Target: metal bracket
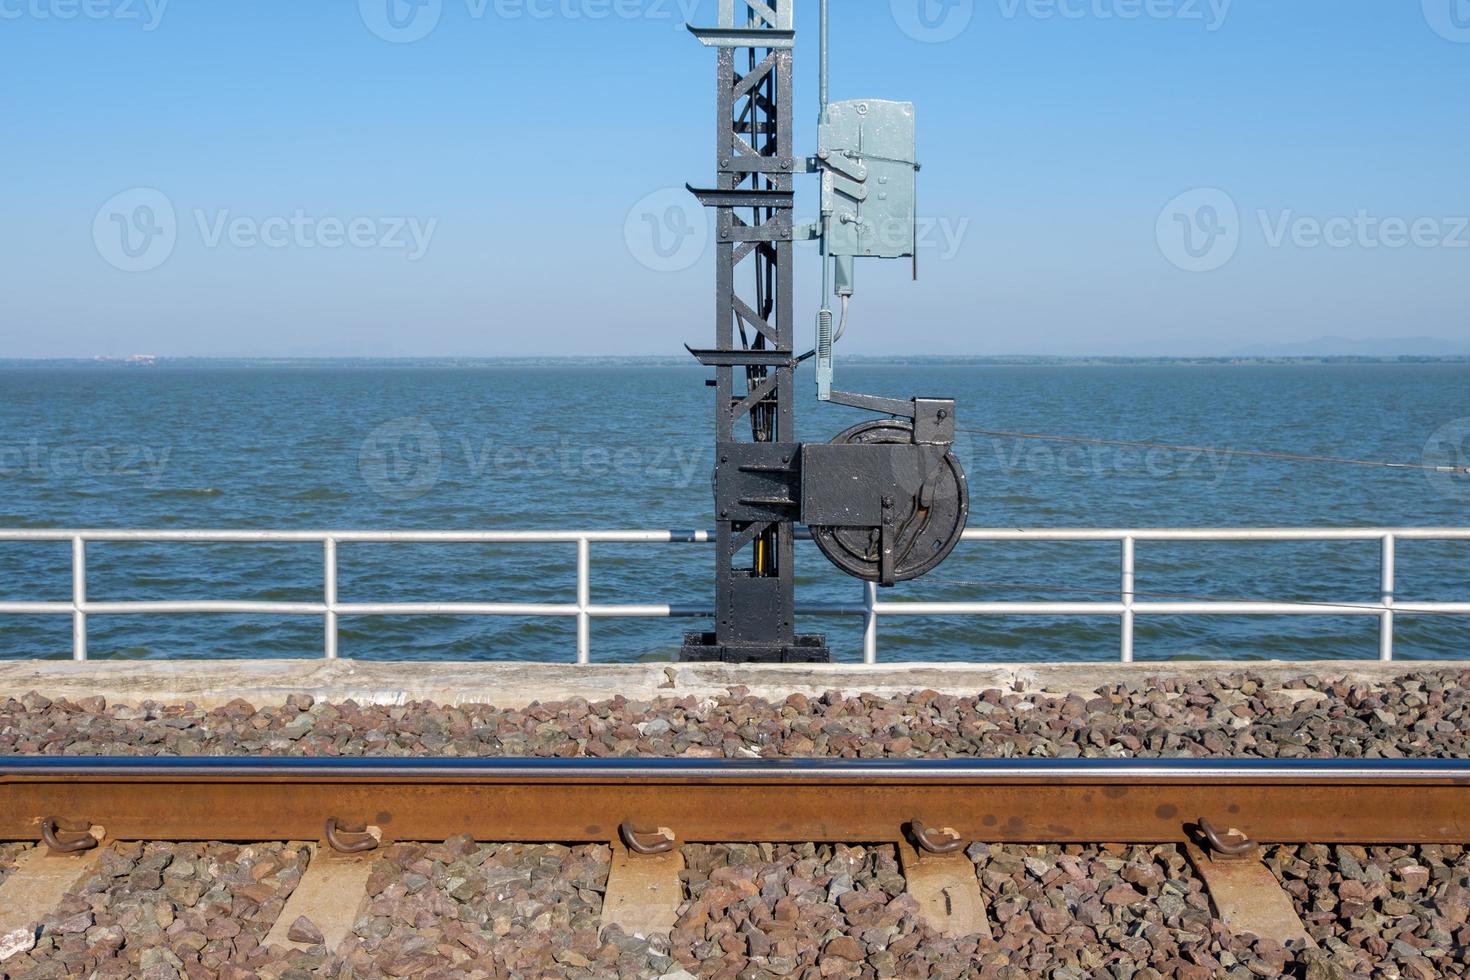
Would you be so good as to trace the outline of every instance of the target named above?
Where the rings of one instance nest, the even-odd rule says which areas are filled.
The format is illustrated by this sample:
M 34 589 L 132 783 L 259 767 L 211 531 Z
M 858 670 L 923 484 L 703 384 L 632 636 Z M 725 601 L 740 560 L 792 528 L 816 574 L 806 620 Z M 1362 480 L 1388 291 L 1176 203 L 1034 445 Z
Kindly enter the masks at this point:
M 912 420 L 914 419 L 916 410 L 914 400 L 905 400 L 872 395 L 833 391 L 828 400 L 834 404 L 841 405 Z
M 719 461 L 716 472 L 716 509 L 720 519 L 741 522 L 769 522 L 795 519 L 800 502 L 800 445 L 783 443 L 725 443 L 718 445 Z
M 927 853 L 937 855 L 957 853 L 967 846 L 966 840 L 949 827 L 937 830 L 930 828 L 918 818 L 913 818 L 907 825 L 908 831 L 920 848 Z
M 42 840 L 52 854 L 72 854 L 90 850 L 98 846 L 99 841 L 92 833 L 92 825 L 90 821 L 67 821 L 54 817 L 49 817 L 42 820 L 40 828 Z
M 686 25 L 687 29 L 706 47 L 735 48 L 752 48 L 789 49 L 795 46 L 795 32 L 790 30 L 777 30 L 765 28 L 704 28 Z
M 673 850 L 677 841 L 672 831 L 667 828 L 660 828 L 653 830 L 645 830 L 635 827 L 631 821 L 624 821 L 619 828 L 619 837 L 623 844 L 634 853 L 647 856 L 667 853 Z
M 1203 816 L 1197 819 L 1197 825 L 1204 842 L 1208 847 L 1211 855 L 1215 860 L 1228 859 L 1244 860 L 1257 856 L 1258 846 L 1256 842 L 1236 830 L 1223 835 Z
M 378 837 L 371 833 L 367 827 L 340 827 L 338 819 L 332 816 L 326 820 L 324 828 L 324 840 L 333 851 L 340 854 L 359 854 L 374 850 L 379 846 Z
M 797 359 L 795 355 L 790 352 L 765 349 L 728 350 L 708 349 L 697 349 L 685 344 L 686 348 L 702 365 L 717 367 L 762 367 L 795 368 Z
M 868 168 L 862 163 L 861 159 L 843 152 L 833 153 L 827 150 L 820 150 L 816 158 L 817 168 L 827 168 L 841 174 L 846 178 L 855 183 L 861 183 L 867 180 Z

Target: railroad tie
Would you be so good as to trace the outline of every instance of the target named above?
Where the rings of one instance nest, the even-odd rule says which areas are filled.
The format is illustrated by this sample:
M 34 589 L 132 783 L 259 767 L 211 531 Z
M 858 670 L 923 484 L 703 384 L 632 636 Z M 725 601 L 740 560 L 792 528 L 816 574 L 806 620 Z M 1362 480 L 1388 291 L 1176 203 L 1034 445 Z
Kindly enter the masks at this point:
M 933 853 L 921 850 L 908 840 L 901 837 L 897 846 L 907 891 L 918 903 L 922 920 L 944 938 L 960 938 L 976 935 L 992 938 L 992 932 L 975 865 L 963 849 L 952 853 Z
M 1223 837 L 1202 817 L 1199 825 L 1207 844 L 1203 847 L 1189 840 L 1183 844 L 1185 854 L 1206 886 L 1216 917 L 1235 936 L 1249 935 L 1271 940 L 1284 947 L 1298 950 L 1316 944 L 1307 931 L 1291 899 L 1273 873 L 1261 860 L 1258 845 L 1246 836 L 1232 829 Z
M 100 855 L 100 847 L 84 843 L 77 851 L 59 852 L 43 845 L 29 849 L 20 855 L 13 870 L 0 885 L 0 962 L 32 948 L 38 936 L 37 928 L 41 921 L 58 907 L 64 897 L 78 881 L 94 869 Z M 97 843 L 102 839 L 102 829 L 95 827 L 86 833 Z
M 632 848 L 623 838 L 613 842 L 611 866 L 605 894 L 601 923 L 603 929 L 616 925 L 626 934 L 645 939 L 655 936 L 668 936 L 678 920 L 679 910 L 685 899 L 683 883 L 679 874 L 686 868 L 682 852 L 674 843 L 674 834 L 661 828 L 658 834 L 671 846 L 652 848 L 639 845 L 639 834 L 631 839 Z
M 334 953 L 350 934 L 366 896 L 367 883 L 375 857 L 372 853 L 340 853 L 322 845 L 311 845 L 311 858 L 305 871 L 264 941 L 263 945 L 302 949 L 323 945 L 329 953 Z

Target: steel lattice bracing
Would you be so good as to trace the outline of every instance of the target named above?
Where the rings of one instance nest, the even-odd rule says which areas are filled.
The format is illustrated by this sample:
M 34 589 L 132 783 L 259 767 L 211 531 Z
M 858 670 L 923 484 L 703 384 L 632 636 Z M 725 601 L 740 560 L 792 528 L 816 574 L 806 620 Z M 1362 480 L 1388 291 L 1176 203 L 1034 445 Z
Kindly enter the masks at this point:
M 722 0 L 720 27 L 693 32 L 718 54 L 717 186 L 694 192 L 716 215 L 717 258 L 714 347 L 694 353 L 715 371 L 715 416 L 718 463 L 717 485 L 716 634 L 690 634 L 685 649 L 686 658 L 764 660 L 827 658 L 820 639 L 799 646 L 794 629 L 794 524 L 799 503 L 791 492 L 799 456 L 794 427 L 793 212 L 795 171 L 792 117 L 792 0 Z

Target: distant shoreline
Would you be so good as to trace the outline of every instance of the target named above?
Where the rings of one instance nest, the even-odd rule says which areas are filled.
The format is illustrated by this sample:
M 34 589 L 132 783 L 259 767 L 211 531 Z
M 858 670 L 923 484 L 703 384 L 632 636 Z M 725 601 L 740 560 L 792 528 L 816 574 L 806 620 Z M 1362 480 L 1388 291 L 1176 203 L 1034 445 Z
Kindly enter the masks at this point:
M 142 363 L 120 359 L 70 358 L 0 359 L 0 369 L 34 369 L 57 368 L 134 371 L 181 369 L 329 369 L 447 369 L 561 367 L 699 367 L 689 357 L 672 356 L 618 357 L 343 358 L 252 358 L 156 357 Z M 841 361 L 852 366 L 998 367 L 1177 366 L 1181 367 L 1450 364 L 1470 364 L 1470 355 L 1417 355 L 1371 356 L 1354 355 L 1203 357 L 1069 356 L 956 356 L 846 355 Z

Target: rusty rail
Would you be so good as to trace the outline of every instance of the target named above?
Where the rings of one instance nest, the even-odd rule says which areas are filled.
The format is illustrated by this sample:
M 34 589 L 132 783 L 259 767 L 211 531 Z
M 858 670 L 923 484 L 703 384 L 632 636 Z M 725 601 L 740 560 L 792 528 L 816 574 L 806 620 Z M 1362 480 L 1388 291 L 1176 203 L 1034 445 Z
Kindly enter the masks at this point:
M 1199 817 L 1272 843 L 1470 843 L 1470 761 L 1065 760 L 783 761 L 462 759 L 106 758 L 0 757 L 0 840 L 39 840 L 48 821 L 103 827 L 108 840 L 320 840 L 328 820 L 369 830 L 382 840 L 430 841 L 465 833 L 484 841 L 617 841 L 622 826 L 670 829 L 679 841 L 876 842 L 898 839 L 912 823 L 947 829 L 963 839 L 998 843 L 1179 842 L 1197 838 Z

